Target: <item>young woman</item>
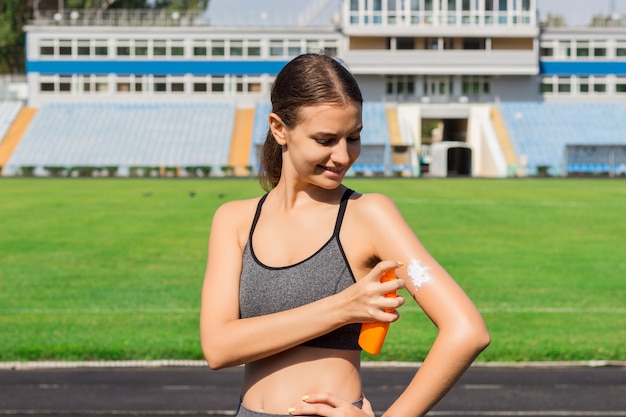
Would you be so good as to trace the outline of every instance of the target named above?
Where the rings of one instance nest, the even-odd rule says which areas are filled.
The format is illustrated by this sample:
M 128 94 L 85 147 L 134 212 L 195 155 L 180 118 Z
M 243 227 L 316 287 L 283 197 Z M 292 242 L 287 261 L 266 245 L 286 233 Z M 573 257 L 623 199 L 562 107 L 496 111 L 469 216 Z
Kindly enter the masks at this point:
M 267 193 L 259 198 L 225 203 L 214 214 L 209 242 L 208 263 L 203 287 L 200 326 L 203 351 L 210 368 L 217 369 L 246 364 L 238 417 L 265 417 L 271 415 L 373 416 L 372 405 L 363 397 L 360 376 L 360 349 L 357 342 L 362 322 L 392 322 L 398 319 L 397 309 L 404 303 L 403 297 L 385 298 L 384 293 L 405 288 L 438 328 L 438 336 L 414 379 L 384 415 L 408 417 L 424 415 L 449 389 L 490 341 L 483 319 L 465 293 L 424 248 L 390 199 L 380 194 L 358 194 L 342 184 L 345 175 L 359 155 L 362 124 L 362 96 L 353 75 L 335 59 L 319 54 L 305 54 L 289 62 L 276 78 L 271 94 L 272 110 L 261 165 L 261 179 Z M 382 272 L 393 269 L 399 279 L 380 283 Z

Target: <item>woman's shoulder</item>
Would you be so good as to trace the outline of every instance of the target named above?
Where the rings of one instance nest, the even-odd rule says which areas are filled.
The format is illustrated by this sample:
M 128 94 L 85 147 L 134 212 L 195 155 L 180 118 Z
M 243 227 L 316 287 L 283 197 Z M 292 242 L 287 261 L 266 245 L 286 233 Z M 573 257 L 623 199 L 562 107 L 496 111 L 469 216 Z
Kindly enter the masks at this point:
M 363 193 L 353 192 L 350 198 L 351 199 L 354 210 L 358 210 L 360 212 L 368 212 L 372 211 L 385 210 L 391 207 L 395 207 L 395 205 L 391 199 L 387 196 L 381 193 Z
M 214 221 L 227 222 L 236 224 L 241 222 L 244 223 L 249 223 L 253 217 L 260 200 L 263 197 L 256 197 L 254 198 L 237 200 L 233 200 L 225 202 L 218 207 L 214 214 Z

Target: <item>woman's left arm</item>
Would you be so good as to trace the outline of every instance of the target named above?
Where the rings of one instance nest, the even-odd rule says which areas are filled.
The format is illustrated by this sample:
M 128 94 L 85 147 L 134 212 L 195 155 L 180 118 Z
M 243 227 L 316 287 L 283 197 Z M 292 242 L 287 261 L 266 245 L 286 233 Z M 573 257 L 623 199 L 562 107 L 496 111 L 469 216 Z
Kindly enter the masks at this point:
M 438 329 L 437 336 L 420 368 L 406 389 L 385 413 L 384 417 L 409 417 L 425 415 L 449 390 L 476 358 L 490 344 L 490 336 L 481 315 L 467 295 L 446 271 L 430 254 L 421 243 L 391 200 L 381 195 L 366 195 L 367 200 L 362 201 L 368 212 L 368 218 L 378 219 L 371 223 L 371 232 L 376 251 L 381 259 L 395 259 L 403 261 L 405 265 L 395 271 L 397 276 L 405 280 L 407 290 Z
M 399 260 L 405 264 L 396 270 L 396 275 L 405 281 L 406 287 L 417 303 L 438 329 L 437 336 L 420 368 L 404 391 L 382 416 L 387 417 L 415 417 L 425 415 L 450 389 L 475 359 L 490 344 L 490 336 L 481 315 L 467 295 L 448 273 L 427 251 L 391 200 L 381 194 L 366 194 L 357 200 L 351 209 L 354 221 L 367 228 L 365 236 L 376 257 L 383 260 Z M 368 410 L 359 410 L 348 402 L 329 393 L 312 393 L 289 412 L 296 414 L 315 414 L 325 416 L 371 416 L 372 411 L 368 403 Z

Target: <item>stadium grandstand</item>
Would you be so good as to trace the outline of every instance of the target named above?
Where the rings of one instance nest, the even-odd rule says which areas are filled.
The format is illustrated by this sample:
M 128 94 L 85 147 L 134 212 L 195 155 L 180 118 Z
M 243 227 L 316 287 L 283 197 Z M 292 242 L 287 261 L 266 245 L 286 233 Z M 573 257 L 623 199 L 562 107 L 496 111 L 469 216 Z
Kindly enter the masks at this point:
M 207 10 L 200 13 L 166 12 L 162 10 L 64 10 L 56 13 L 41 13 L 26 26 L 26 68 L 27 100 L 0 102 L 0 165 L 3 175 L 212 176 L 256 174 L 259 148 L 266 137 L 270 87 L 277 73 L 292 58 L 305 52 L 321 52 L 340 58 L 356 77 L 365 96 L 361 156 L 349 174 L 358 176 L 505 177 L 548 175 L 626 175 L 626 164 L 622 160 L 626 147 L 626 26 L 543 28 L 538 19 L 536 0 L 210 0 Z

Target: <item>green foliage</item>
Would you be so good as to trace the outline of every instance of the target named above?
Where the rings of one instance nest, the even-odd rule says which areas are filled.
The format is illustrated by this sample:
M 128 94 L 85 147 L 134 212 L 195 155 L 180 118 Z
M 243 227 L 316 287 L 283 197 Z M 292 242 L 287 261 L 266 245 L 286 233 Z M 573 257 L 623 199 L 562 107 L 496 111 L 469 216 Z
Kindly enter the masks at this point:
M 24 57 L 24 50 L 25 38 L 22 28 L 32 14 L 32 1 L 14 0 L 5 0 L 0 3 L 0 73 L 19 74 L 23 73 L 25 68 Z
M 167 359 L 201 359 L 198 335 L 199 300 L 206 259 L 206 248 L 213 211 L 224 201 L 258 196 L 263 192 L 255 179 L 109 179 L 1 178 L 0 183 L 0 307 L 0 360 Z M 567 360 L 626 360 L 626 346 L 623 341 L 624 300 L 626 296 L 626 225 L 624 221 L 626 184 L 621 180 L 576 179 L 492 180 L 470 179 L 350 179 L 346 184 L 360 192 L 383 192 L 392 198 L 424 245 L 461 285 L 481 311 L 490 330 L 493 342 L 478 361 Z M 406 293 L 407 303 L 400 311 L 401 320 L 391 325 L 382 353 L 366 360 L 422 361 L 436 334 L 436 328 Z

